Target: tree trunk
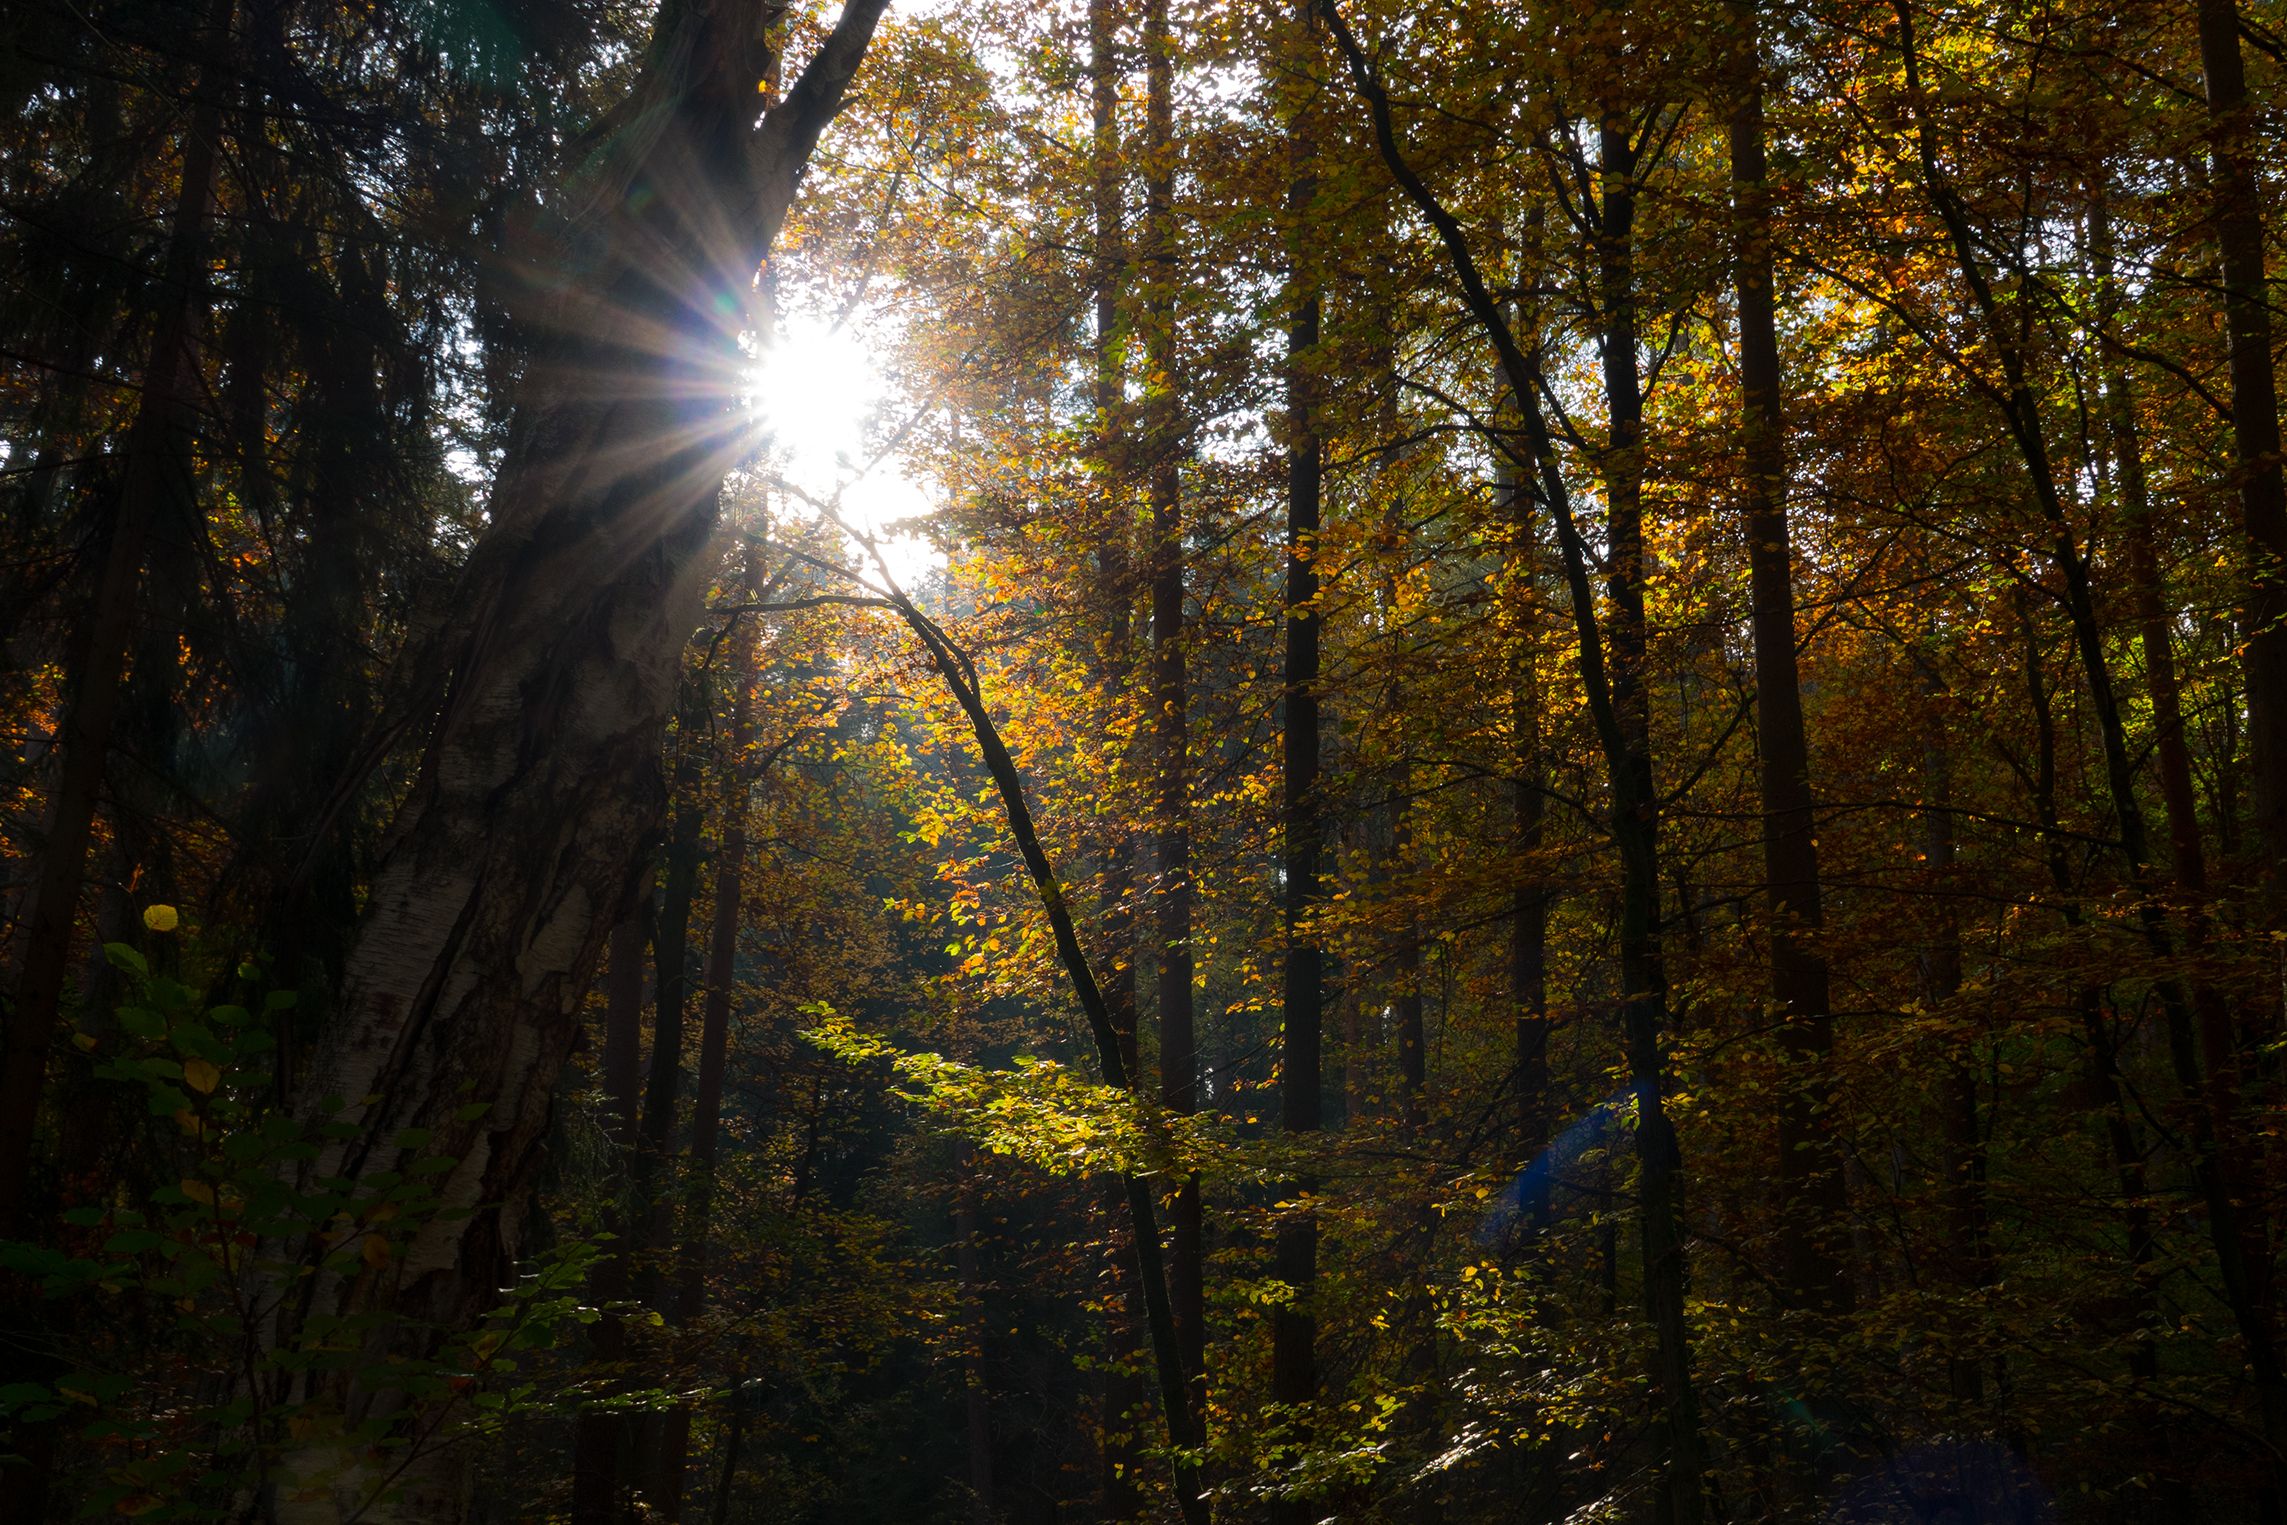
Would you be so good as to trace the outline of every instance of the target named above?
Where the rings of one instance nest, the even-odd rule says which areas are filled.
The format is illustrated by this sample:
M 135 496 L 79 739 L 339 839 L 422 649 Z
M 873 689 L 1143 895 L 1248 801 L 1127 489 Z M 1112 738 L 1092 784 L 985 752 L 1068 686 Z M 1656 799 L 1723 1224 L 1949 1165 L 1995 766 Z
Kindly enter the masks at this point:
M 975 1205 L 976 1180 L 966 1145 L 960 1148 L 954 1222 L 957 1268 L 962 1297 L 969 1310 L 969 1328 L 963 1360 L 964 1410 L 972 1525 L 991 1525 L 995 1516 L 990 1405 L 984 1367 L 985 1310 L 984 1287 L 977 1248 L 980 1232 Z
M 2280 863 L 2287 860 L 2287 480 L 2283 474 L 2257 154 L 2259 141 L 2255 111 L 2247 94 L 2236 0 L 2197 0 L 2198 30 L 2211 130 L 2211 175 L 2232 383 L 2232 417 L 2241 514 L 2249 559 L 2244 619 L 2247 704 L 2252 758 L 2255 852 L 2262 876 L 2276 887 Z
M 638 849 L 660 818 L 657 748 L 683 645 L 696 621 L 717 492 L 745 437 L 731 406 L 739 358 L 733 319 L 791 202 L 802 167 L 862 60 L 884 0 L 851 0 L 784 103 L 754 125 L 762 42 L 745 13 L 677 6 L 664 10 L 622 126 L 555 201 L 566 221 L 535 234 L 511 265 L 532 275 L 523 321 L 538 341 L 522 381 L 487 532 L 471 560 L 446 644 L 451 680 L 418 781 L 400 809 L 348 962 L 331 1024 L 296 1103 L 304 1118 L 335 1097 L 349 1136 L 329 1141 L 301 1178 L 368 1177 L 409 1163 L 399 1135 L 420 1128 L 457 1164 L 438 1184 L 445 1205 L 470 1211 L 430 1223 L 415 1240 L 390 1289 L 318 1275 L 272 1334 L 290 1343 L 300 1313 L 336 1313 L 384 1298 L 406 1342 L 426 1342 L 422 1329 L 463 1327 L 515 1275 L 522 1199 L 547 1130 L 551 1090 L 571 1042 L 574 1014 L 604 935 L 630 908 Z M 464 1504 L 459 1461 L 447 1448 L 413 1458 L 394 1497 L 365 1509 L 368 1525 L 457 1520 Z M 365 1506 L 376 1478 L 362 1462 L 281 1515 L 299 1522 Z M 401 1398 L 352 1387 L 343 1397 L 349 1419 L 398 1410 Z M 311 1477 L 329 1460 L 317 1444 L 287 1459 L 287 1476 Z
M 740 619 L 740 637 L 730 645 L 727 676 L 734 689 L 728 751 L 721 759 L 720 825 L 696 1087 L 693 1104 L 685 1217 L 677 1240 L 681 1259 L 679 1284 L 670 1324 L 688 1331 L 704 1311 L 722 1102 L 743 893 L 754 726 L 753 686 L 756 680 L 757 649 L 752 618 Z M 655 1508 L 665 1521 L 679 1521 L 687 1481 L 690 1408 L 680 1404 L 663 1415 L 655 1474 Z M 750 541 L 741 581 L 745 602 L 759 601 L 762 585 L 761 555 Z
M 1118 25 L 1112 0 L 1089 0 L 1088 21 L 1092 167 L 1093 351 L 1097 479 L 1101 533 L 1097 562 L 1106 630 L 1100 678 L 1108 732 L 1123 726 L 1133 675 L 1133 525 L 1124 424 L 1124 381 L 1117 338 L 1126 271 L 1123 186 L 1118 113 L 1120 71 L 1115 57 Z M 1100 925 L 1105 1000 L 1127 1070 L 1138 1073 L 1135 884 L 1136 841 L 1123 798 L 1109 812 L 1113 837 L 1105 848 Z M 1110 1322 L 1100 1401 L 1102 1515 L 1107 1522 L 1133 1519 L 1143 1503 L 1136 1481 L 1140 1456 L 1127 1425 L 1144 1394 L 1134 1366 L 1140 1355 L 1132 1310 L 1122 1306 Z M 1106 1199 L 1110 1257 L 1115 1267 L 1132 1256 L 1119 1228 L 1120 1193 L 1114 1182 Z M 1118 775 L 1123 786 L 1133 757 L 1122 755 Z
M 1992 1284 L 1993 1272 L 1987 1236 L 1986 1180 L 1987 1162 L 1980 1114 L 1974 1044 L 1966 1041 L 1948 1049 L 1941 1084 L 1941 1135 L 1945 1143 L 1947 1221 L 1955 1273 L 1964 1286 L 1982 1292 Z M 1959 919 L 1955 906 L 1957 854 L 1950 753 L 1943 727 L 1934 722 L 1938 686 L 1924 675 L 1922 701 L 1925 720 L 1922 843 L 1932 893 L 1937 897 L 1936 924 L 1919 957 L 1921 993 L 1926 1009 L 1942 1016 L 1959 995 L 1963 974 Z M 1975 1350 L 1965 1354 L 1966 1334 L 1958 1328 L 1949 1362 L 1949 1386 L 1958 1404 L 1977 1405 L 1984 1397 L 1983 1361 Z
M 1705 1516 L 1704 1455 L 1685 1317 L 1686 1280 L 1680 1151 L 1665 1106 L 1665 1064 L 1660 1045 L 1668 1014 L 1659 904 L 1658 799 L 1652 759 L 1646 674 L 1645 548 L 1641 520 L 1643 454 L 1634 250 L 1636 150 L 1627 113 L 1607 106 L 1600 127 L 1599 187 L 1602 198 L 1598 260 L 1609 427 L 1604 456 L 1609 554 L 1609 764 L 1613 777 L 1613 825 L 1621 866 L 1621 952 L 1625 1048 L 1638 1111 L 1639 1231 L 1645 1311 L 1655 1330 L 1654 1379 L 1660 1398 L 1668 1463 L 1662 1482 L 1662 1508 L 1673 1525 L 1697 1525 Z
M 1512 538 L 1507 598 L 1511 628 L 1511 807 L 1516 832 L 1517 886 L 1511 897 L 1507 969 L 1515 1027 L 1512 1085 L 1516 1110 L 1517 1154 L 1522 1163 L 1516 1207 L 1528 1232 L 1546 1228 L 1552 1217 L 1553 1163 L 1539 1158 L 1550 1142 L 1548 1050 L 1550 1035 L 1547 988 L 1547 938 L 1551 899 L 1539 860 L 1546 833 L 1545 756 L 1540 727 L 1541 696 L 1537 666 L 1541 609 L 1531 483 L 1505 453 L 1495 461 L 1497 502 Z M 1513 397 L 1508 400 L 1512 418 L 1521 408 Z M 1508 316 L 1513 326 L 1519 319 L 1513 306 Z
M 1762 81 L 1753 0 L 1736 6 L 1735 104 L 1729 130 L 1734 232 L 1734 282 L 1739 324 L 1744 474 L 1772 1005 L 1780 1024 L 1781 1073 L 1776 1118 L 1782 1282 L 1795 1306 L 1833 1315 L 1848 1312 L 1853 1288 L 1838 1255 L 1836 1237 L 1847 1214 L 1846 1180 L 1830 1126 L 1833 1039 L 1829 971 L 1820 943 L 1823 920 L 1814 806 L 1796 651 L 1782 372 L 1776 329 L 1773 248 L 1764 136 Z
M 1151 395 L 1147 447 L 1153 548 L 1151 641 L 1157 753 L 1156 1005 L 1160 1030 L 1161 1103 L 1174 1113 L 1188 1114 L 1197 1107 L 1197 1061 L 1194 1016 L 1185 611 L 1185 550 L 1180 496 L 1177 333 L 1173 115 L 1174 43 L 1166 0 L 1148 0 L 1144 22 L 1147 83 L 1145 165 L 1147 251 L 1144 334 Z M 1206 1414 L 1203 1232 L 1198 1177 L 1193 1173 L 1178 1184 L 1171 1211 L 1170 1289 L 1182 1362 L 1194 1385 L 1193 1411 Z
M 691 957 L 690 921 L 698 884 L 705 810 L 701 798 L 701 737 L 708 727 L 705 675 L 686 672 L 682 678 L 676 771 L 669 792 L 674 813 L 653 940 L 654 964 L 653 1041 L 633 1170 L 634 1280 L 638 1300 L 651 1308 L 667 1328 L 681 1328 L 676 1287 L 667 1273 L 677 1245 L 676 1210 L 684 1179 L 675 1156 L 682 1088 Z M 634 1426 L 637 1473 L 648 1505 L 671 1525 L 679 1519 L 682 1472 L 680 1453 L 687 1436 L 688 1412 L 679 1407 L 638 1417 Z
M 1323 445 L 1318 432 L 1316 383 L 1312 374 L 1322 330 L 1311 226 L 1316 185 L 1306 99 L 1291 105 L 1288 148 L 1292 177 L 1287 198 L 1288 326 L 1284 376 L 1288 470 L 1282 685 L 1282 853 L 1285 954 L 1280 1072 L 1280 1130 L 1292 1139 L 1314 1135 L 1322 1126 L 1323 970 L 1316 930 L 1309 925 L 1323 896 L 1320 881 L 1320 639 L 1317 549 L 1323 482 Z M 1317 1276 L 1318 1224 L 1308 1201 L 1316 1181 L 1306 1178 L 1287 1184 L 1286 1195 L 1302 1203 L 1281 1220 L 1276 1237 L 1276 1275 L 1294 1294 L 1273 1308 L 1272 1400 L 1295 1411 L 1294 1443 L 1308 1439 L 1301 1414 L 1318 1396 L 1317 1327 L 1313 1297 Z M 1281 1497 L 1273 1513 L 1280 1521 L 1304 1522 L 1317 1513 L 1308 1498 Z M 1295 53 L 1305 56 L 1311 30 L 1306 3 L 1294 18 Z
M 623 1171 L 636 1139 L 645 951 L 644 916 L 633 913 L 611 933 L 606 984 L 606 1022 L 602 1066 L 606 1102 L 605 1127 L 615 1166 Z M 625 1416 L 605 1406 L 582 1409 L 575 1423 L 571 1525 L 620 1525 L 621 1459 L 628 1428 Z M 615 1202 L 606 1219 L 615 1240 L 598 1262 L 589 1282 L 589 1296 L 600 1306 L 624 1299 L 628 1286 L 626 1247 L 628 1216 L 623 1203 Z M 609 1370 L 624 1358 L 627 1332 L 618 1316 L 607 1316 L 596 1323 L 592 1346 L 593 1362 Z M 638 885 L 638 900 L 648 899 L 648 883 Z

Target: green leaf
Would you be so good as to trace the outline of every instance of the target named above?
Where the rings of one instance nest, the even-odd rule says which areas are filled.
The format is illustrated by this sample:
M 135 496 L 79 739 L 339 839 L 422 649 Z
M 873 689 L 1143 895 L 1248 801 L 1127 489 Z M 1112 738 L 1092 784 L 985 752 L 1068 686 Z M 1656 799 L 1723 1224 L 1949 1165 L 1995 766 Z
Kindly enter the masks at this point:
M 124 943 L 113 942 L 104 944 L 103 951 L 106 959 L 113 967 L 141 978 L 148 978 L 149 968 L 147 961 L 139 951 Z
M 133 1006 L 124 1006 L 117 1009 L 116 1014 L 122 1029 L 134 1037 L 146 1039 L 155 1039 L 165 1035 L 167 1024 L 162 1016 L 145 1008 Z

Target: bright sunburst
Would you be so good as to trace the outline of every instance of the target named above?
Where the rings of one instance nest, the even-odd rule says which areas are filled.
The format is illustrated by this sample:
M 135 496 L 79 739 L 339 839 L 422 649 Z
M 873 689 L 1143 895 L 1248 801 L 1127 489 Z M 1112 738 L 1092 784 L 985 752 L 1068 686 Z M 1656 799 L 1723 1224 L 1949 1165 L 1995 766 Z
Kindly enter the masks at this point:
M 891 524 L 929 511 L 924 491 L 903 473 L 894 454 L 875 460 L 868 445 L 868 426 L 885 401 L 882 374 L 866 346 L 851 329 L 795 315 L 781 322 L 776 339 L 747 372 L 748 405 L 773 468 L 786 483 L 814 502 L 835 504 L 843 522 L 861 533 L 879 536 L 893 575 L 909 587 L 937 563 L 932 547 L 916 537 L 890 533 Z
M 783 470 L 807 491 L 829 487 L 838 474 L 862 465 L 865 422 L 880 402 L 880 376 L 864 347 L 847 329 L 796 316 L 783 322 L 775 341 L 748 371 L 751 412 Z

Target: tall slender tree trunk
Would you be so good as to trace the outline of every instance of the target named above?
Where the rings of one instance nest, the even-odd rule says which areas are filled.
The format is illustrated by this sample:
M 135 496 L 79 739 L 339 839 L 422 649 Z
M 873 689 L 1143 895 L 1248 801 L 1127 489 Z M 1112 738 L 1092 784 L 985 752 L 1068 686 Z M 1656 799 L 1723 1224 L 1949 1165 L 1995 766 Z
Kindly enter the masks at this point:
M 727 678 L 734 690 L 727 751 L 720 761 L 719 837 L 714 867 L 713 901 L 683 1221 L 677 1240 L 680 1262 L 672 1325 L 690 1330 L 704 1312 L 722 1105 L 748 843 L 747 828 L 755 722 L 753 697 L 758 649 L 752 617 L 740 618 L 740 636 L 728 646 Z M 680 1519 L 688 1473 L 691 1409 L 679 1404 L 663 1415 L 655 1476 L 656 1510 L 669 1523 Z M 760 601 L 763 571 L 760 550 L 749 541 L 741 581 L 745 603 Z
M 1418 916 L 1408 912 L 1397 929 L 1398 942 L 1394 952 L 1391 1003 L 1400 1094 L 1398 1116 L 1401 1129 L 1408 1139 L 1418 1139 L 1427 1123 L 1425 1004 L 1423 994 L 1423 929 Z M 1391 807 L 1391 851 L 1394 871 L 1402 876 L 1414 846 L 1411 766 L 1401 761 L 1393 779 L 1394 795 Z
M 1922 1000 L 1931 1012 L 1944 1012 L 1957 998 L 1964 978 L 1960 920 L 1954 897 L 1959 893 L 1951 756 L 1944 730 L 1932 716 L 1939 688 L 1924 674 L 1922 697 L 1924 715 L 1922 845 L 1931 891 L 1937 898 L 1933 929 L 1918 958 Z M 1987 1166 L 1973 1042 L 1949 1045 L 1940 1082 L 1941 1135 L 1945 1142 L 1945 1195 L 1951 1254 L 1956 1275 L 1964 1286 L 1981 1293 L 1992 1284 L 1993 1271 L 1987 1233 Z M 1965 1330 L 1957 1329 L 1949 1366 L 1949 1385 L 1957 1404 L 1976 1405 L 1984 1398 L 1984 1367 Z
M 2136 1289 L 2133 1316 L 2139 1326 L 2127 1357 L 2131 1375 L 2142 1384 L 2157 1376 L 2157 1354 L 2152 1337 L 2163 1316 L 2158 1300 L 2145 1154 L 2124 1089 L 2116 1046 L 2104 1018 L 2102 992 L 2085 982 L 2073 994 L 2082 1033 L 2085 1084 L 2097 1106 L 2118 1191 L 2131 1277 Z M 2079 934 L 2086 919 L 2072 875 L 2068 841 L 2058 812 L 2055 711 L 2026 594 L 2020 585 L 2016 600 L 2024 650 L 2023 669 L 2029 710 L 2034 718 L 2035 754 L 2029 783 L 2037 822 L 2042 826 L 2044 857 L 2060 916 L 2070 932 Z
M 1511 541 L 1507 596 L 1511 649 L 1511 807 L 1515 830 L 1518 882 L 1511 898 L 1507 967 L 1514 1020 L 1513 1086 L 1519 1158 L 1524 1162 L 1516 1207 L 1528 1231 L 1544 1230 L 1553 1215 L 1553 1163 L 1540 1158 L 1550 1141 L 1549 1046 L 1551 1032 L 1547 983 L 1547 939 L 1552 900 L 1539 859 L 1546 837 L 1546 763 L 1540 716 L 1543 699 L 1538 670 L 1541 610 L 1532 484 L 1515 460 L 1503 453 L 1496 459 L 1496 490 Z M 1512 421 L 1522 408 L 1511 396 L 1508 408 Z M 1513 305 L 1506 316 L 1514 327 L 1521 317 Z
M 198 389 L 198 330 L 208 307 L 206 268 L 221 124 L 219 70 L 202 65 L 193 73 L 170 236 L 161 271 L 159 308 L 116 497 L 110 507 L 94 598 L 67 670 L 75 676 L 62 726 L 57 776 L 33 877 L 20 908 L 4 1049 L 0 1049 L 0 1233 L 22 1236 L 37 1119 L 73 947 L 86 860 L 124 691 L 127 657 L 134 644 L 145 556 L 169 500 L 189 501 L 192 433 Z M 218 59 L 229 47 L 235 0 L 211 0 L 195 47 Z
M 1298 90 L 1287 127 L 1291 179 L 1287 198 L 1288 326 L 1284 377 L 1288 466 L 1282 700 L 1282 855 L 1285 952 L 1280 1080 L 1280 1130 L 1290 1138 L 1307 1138 L 1322 1127 L 1323 969 L 1316 929 L 1310 924 L 1320 901 L 1320 650 L 1318 545 L 1324 475 L 1315 376 L 1322 319 L 1312 223 L 1317 186 L 1308 118 L 1311 103 Z M 1294 1300 L 1273 1308 L 1273 1402 L 1303 1410 L 1318 1396 L 1315 1295 L 1319 1227 L 1307 1199 L 1317 1183 L 1308 1176 L 1287 1188 L 1302 1204 L 1279 1223 L 1276 1250 L 1277 1276 L 1294 1291 Z M 1310 19 L 1306 2 L 1293 18 L 1298 81 L 1309 79 Z M 1281 1498 L 1275 1516 L 1299 1525 L 1317 1512 L 1308 1498 Z
M 675 766 L 675 828 L 670 836 L 652 950 L 652 1067 L 643 1087 L 643 1136 L 636 1151 L 636 1291 L 671 1328 L 683 1328 L 677 1283 L 668 1275 L 677 1246 L 674 1209 L 685 1182 L 674 1156 L 684 1083 L 684 1022 L 691 999 L 691 909 L 697 900 L 707 806 L 700 797 L 702 738 L 709 728 L 709 693 L 703 672 L 685 672 Z M 678 1406 L 637 1421 L 636 1447 L 645 1500 L 672 1525 L 682 1514 L 682 1456 L 692 1417 Z
M 1174 214 L 1175 152 L 1173 125 L 1174 49 L 1167 0 L 1147 0 L 1144 25 L 1147 84 L 1145 162 L 1146 218 L 1145 350 L 1151 394 L 1147 444 L 1152 543 L 1151 647 L 1157 774 L 1156 1004 L 1160 1033 L 1161 1103 L 1179 1115 L 1197 1110 L 1197 1061 L 1193 987 L 1191 843 L 1185 617 L 1185 548 L 1182 516 L 1177 372 L 1177 267 Z M 1203 1228 L 1198 1177 L 1193 1173 L 1178 1184 L 1170 1216 L 1170 1289 L 1183 1365 L 1193 1384 L 1193 1410 L 1206 1414 Z
M 1101 529 L 1097 564 L 1106 625 L 1100 681 L 1112 728 L 1123 725 L 1134 666 L 1132 516 L 1124 426 L 1124 379 L 1118 343 L 1125 269 L 1124 198 L 1118 111 L 1117 19 L 1113 0 L 1089 0 L 1088 19 L 1092 170 L 1095 455 Z M 1134 836 L 1123 800 L 1110 811 L 1112 838 L 1105 848 L 1101 919 L 1105 1000 L 1129 1074 L 1138 1072 Z M 1101 1389 L 1102 1509 L 1106 1521 L 1131 1520 L 1142 1506 L 1135 1479 L 1139 1456 L 1127 1424 L 1143 1395 L 1135 1364 L 1140 1355 L 1132 1311 L 1123 1309 L 1110 1325 L 1111 1359 L 1105 1364 Z M 1107 1183 L 1107 1223 L 1117 1225 L 1120 1209 L 1119 1182 Z M 1115 1225 L 1110 1250 L 1115 1265 L 1129 1256 Z M 1120 759 L 1122 783 L 1132 758 Z
M 1668 1021 L 1667 982 L 1661 939 L 1658 800 L 1651 747 L 1647 686 L 1646 552 L 1641 519 L 1644 463 L 1634 232 L 1637 156 L 1628 113 L 1608 105 L 1600 122 L 1598 263 L 1604 372 L 1609 420 L 1604 460 L 1609 556 L 1608 593 L 1614 832 L 1621 862 L 1621 951 L 1625 1046 L 1638 1110 L 1639 1234 L 1646 1315 L 1655 1328 L 1655 1368 L 1668 1461 L 1662 1484 L 1662 1511 L 1674 1525 L 1695 1525 L 1706 1516 L 1704 1444 L 1690 1367 L 1680 1149 L 1665 1104 L 1665 1060 L 1660 1047 Z
M 668 1328 L 681 1328 L 677 1289 L 669 1271 L 677 1246 L 675 1208 L 684 1180 L 675 1155 L 683 1080 L 691 950 L 690 923 L 697 892 L 705 812 L 701 797 L 701 737 L 707 727 L 704 675 L 687 673 L 683 679 L 677 765 L 671 790 L 674 812 L 654 935 L 653 1041 L 633 1170 L 634 1279 L 638 1297 Z M 639 1481 L 649 1508 L 671 1525 L 679 1519 L 687 1412 L 676 1407 L 638 1417 L 633 1427 Z
M 978 1248 L 981 1231 L 975 1204 L 976 1179 L 968 1148 L 962 1145 L 954 1217 L 957 1271 L 963 1299 L 969 1310 L 969 1327 L 963 1361 L 964 1415 L 972 1525 L 990 1525 L 995 1518 L 991 1415 L 984 1363 L 986 1328 L 985 1293 Z
M 2249 560 L 2244 618 L 2247 707 L 2252 758 L 2255 852 L 2263 877 L 2275 887 L 2287 850 L 2287 477 L 2283 477 L 2280 429 L 2258 161 L 2258 123 L 2247 89 L 2236 0 L 2197 0 L 2197 23 L 2210 122 L 2214 232 L 2219 250 L 2232 387 L 2232 414 L 2239 501 Z
M 640 1073 L 641 1015 L 645 981 L 646 916 L 630 913 L 611 934 L 606 981 L 606 1022 L 601 1069 L 606 1099 L 605 1130 L 617 1172 L 623 1173 L 637 1137 Z M 628 1428 L 625 1416 L 607 1406 L 584 1407 L 575 1421 L 571 1525 L 619 1525 L 621 1518 L 621 1463 Z M 627 1239 L 629 1218 L 623 1203 L 616 1203 L 607 1218 L 615 1240 L 599 1260 L 589 1283 L 589 1295 L 599 1305 L 620 1301 L 628 1291 Z M 595 1362 L 608 1370 L 625 1358 L 625 1327 L 617 1316 L 606 1316 L 596 1324 L 592 1347 Z M 639 901 L 648 898 L 648 883 L 638 886 Z
M 1736 4 L 1735 102 L 1729 127 L 1734 243 L 1734 283 L 1739 325 L 1745 498 L 1772 1004 L 1780 1024 L 1779 1052 L 1784 1062 L 1776 1117 L 1782 1280 L 1794 1305 L 1832 1315 L 1848 1311 L 1853 1289 L 1838 1254 L 1837 1238 L 1847 1213 L 1846 1183 L 1831 1124 L 1833 1038 L 1829 970 L 1822 947 L 1823 914 L 1813 797 L 1797 660 L 1787 473 L 1784 380 L 1777 339 L 1770 202 L 1754 0 Z

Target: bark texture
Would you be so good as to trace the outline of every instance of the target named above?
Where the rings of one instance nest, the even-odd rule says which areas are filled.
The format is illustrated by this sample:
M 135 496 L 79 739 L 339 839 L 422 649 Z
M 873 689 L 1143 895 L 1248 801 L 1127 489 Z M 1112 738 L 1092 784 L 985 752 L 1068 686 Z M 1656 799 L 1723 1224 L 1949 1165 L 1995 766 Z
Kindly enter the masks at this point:
M 748 294 L 811 151 L 855 75 L 886 0 L 852 0 L 784 103 L 755 125 L 757 86 L 770 66 L 761 16 L 738 7 L 693 2 L 663 6 L 639 82 L 581 172 L 556 200 L 563 221 L 520 234 L 515 263 L 527 286 L 522 322 L 535 339 L 492 503 L 491 528 L 471 559 L 446 643 L 450 678 L 417 784 L 399 812 L 347 965 L 335 1014 L 296 1101 L 306 1117 L 331 1098 L 352 1135 L 330 1143 L 305 1176 L 361 1178 L 408 1163 L 398 1135 L 421 1128 L 456 1162 L 440 1194 L 471 1214 L 430 1223 L 387 1277 L 314 1278 L 281 1317 L 281 1340 L 301 1314 L 385 1305 L 408 1330 L 461 1327 L 508 1279 L 519 1251 L 518 1217 L 583 993 L 603 937 L 632 904 L 638 853 L 661 813 L 656 754 L 682 648 L 697 618 L 720 481 L 745 444 L 730 402 Z M 364 1520 L 457 1519 L 465 1489 L 449 1454 L 411 1466 Z M 376 1481 L 354 1464 L 284 1518 L 318 1520 L 359 1505 Z M 397 1395 L 353 1390 L 343 1396 L 350 1415 L 393 1411 Z

